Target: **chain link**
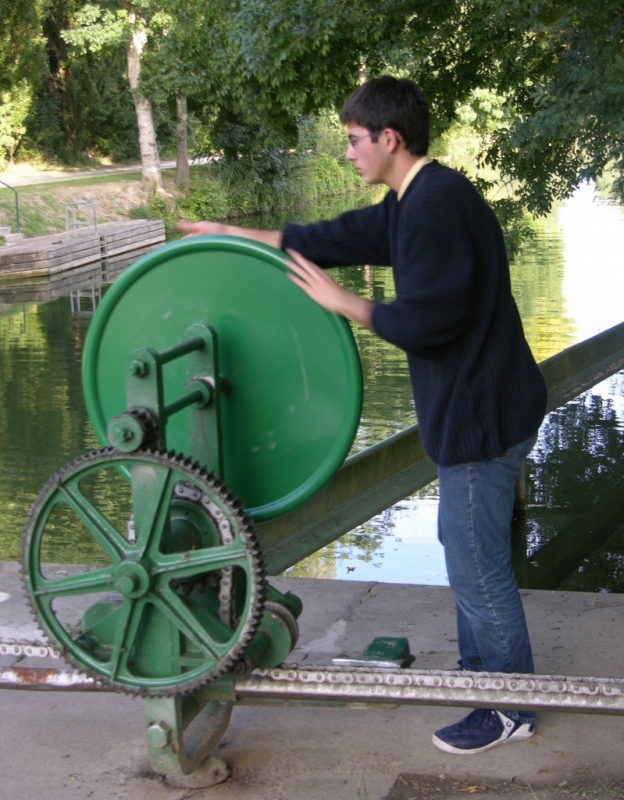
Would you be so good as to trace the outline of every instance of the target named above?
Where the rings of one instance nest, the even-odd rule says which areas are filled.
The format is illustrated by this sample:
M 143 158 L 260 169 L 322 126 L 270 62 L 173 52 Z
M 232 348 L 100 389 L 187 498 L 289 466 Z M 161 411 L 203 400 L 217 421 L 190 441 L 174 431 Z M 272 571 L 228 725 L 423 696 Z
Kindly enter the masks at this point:
M 210 517 L 218 533 L 221 545 L 231 544 L 234 538 L 230 522 L 212 499 L 192 485 L 184 482 L 178 482 L 174 488 L 174 496 L 200 506 Z M 219 618 L 221 622 L 231 629 L 235 625 L 233 597 L 234 591 L 233 580 L 234 574 L 233 567 L 226 567 L 217 571 L 219 575 Z
M 27 657 L 32 657 L 53 658 L 57 659 L 61 657 L 60 651 L 56 648 L 52 646 L 44 644 L 38 641 L 36 642 L 20 641 L 12 639 L 6 640 L 0 638 L 0 655 L 7 655 Z

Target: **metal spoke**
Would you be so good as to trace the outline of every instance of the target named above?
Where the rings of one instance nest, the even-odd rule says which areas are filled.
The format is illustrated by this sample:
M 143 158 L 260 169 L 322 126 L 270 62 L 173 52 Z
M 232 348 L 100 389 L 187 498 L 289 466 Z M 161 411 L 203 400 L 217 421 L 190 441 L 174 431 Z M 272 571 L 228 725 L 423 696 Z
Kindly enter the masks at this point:
M 109 567 L 97 570 L 88 571 L 74 575 L 69 575 L 62 578 L 52 580 L 44 578 L 33 580 L 33 595 L 41 598 L 51 596 L 53 600 L 57 596 L 70 596 L 101 592 L 111 591 L 113 587 L 113 576 Z
M 248 551 L 244 542 L 238 539 L 230 544 L 205 548 L 198 550 L 159 556 L 158 563 L 152 570 L 152 576 L 167 575 L 167 580 L 189 578 L 199 574 L 231 566 L 236 566 L 249 571 L 249 558 Z
M 189 609 L 169 586 L 160 592 L 158 597 L 152 595 L 152 600 L 159 609 L 185 637 L 210 655 L 213 659 L 217 660 L 227 653 L 231 648 L 231 640 L 233 633 L 215 617 L 211 618 L 209 625 L 212 631 L 210 631 L 194 617 Z M 213 631 L 227 639 L 223 644 L 219 644 L 210 633 Z
M 78 487 L 80 476 L 75 476 L 59 488 L 67 503 L 115 564 L 119 563 L 127 553 L 127 549 L 124 538 L 116 529 L 92 503 L 83 495 Z
M 149 464 L 146 468 L 143 464 L 132 465 L 132 477 L 133 499 L 135 529 L 137 534 L 137 541 L 132 550 L 139 552 L 142 558 L 145 554 L 153 556 L 159 552 L 162 533 L 168 523 L 169 511 L 173 488 L 180 479 L 172 468 L 163 465 Z
M 119 672 L 120 664 L 125 667 L 140 624 L 145 603 L 142 599 L 135 601 L 125 598 L 119 613 L 119 626 L 116 633 L 112 656 L 109 665 L 110 670 L 109 675 L 111 680 L 115 680 Z

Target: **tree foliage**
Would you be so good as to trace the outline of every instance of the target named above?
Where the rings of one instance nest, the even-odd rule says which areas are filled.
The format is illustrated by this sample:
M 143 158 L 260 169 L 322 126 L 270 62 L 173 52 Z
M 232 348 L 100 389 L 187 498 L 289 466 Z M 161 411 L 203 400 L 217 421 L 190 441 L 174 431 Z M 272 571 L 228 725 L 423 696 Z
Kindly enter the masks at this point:
M 386 72 L 414 77 L 431 99 L 435 135 L 446 131 L 468 103 L 474 108 L 488 96 L 498 97 L 496 108 L 481 107 L 474 124 L 484 123 L 480 163 L 495 168 L 513 185 L 516 198 L 533 213 L 545 213 L 556 199 L 566 196 L 581 181 L 611 171 L 616 196 L 624 200 L 624 17 L 621 0 L 375 0 L 132 0 L 102 0 L 98 5 L 77 0 L 0 0 L 0 134 L 5 154 L 15 149 L 24 126 L 34 141 L 46 131 L 61 131 L 65 152 L 86 150 L 96 142 L 114 152 L 113 141 L 130 141 L 128 122 L 129 97 L 124 95 L 122 54 L 131 9 L 147 21 L 148 42 L 142 60 L 141 89 L 173 128 L 176 95 L 187 95 L 191 129 L 203 149 L 219 150 L 232 162 L 243 156 L 255 163 L 277 164 L 279 153 L 298 144 L 302 118 L 340 105 L 361 79 Z M 115 108 L 109 116 L 102 108 Z
M 41 34 L 40 21 L 44 7 L 44 0 L 27 0 L 17 3 L 6 0 L 0 0 L 0 168 L 13 156 L 26 130 L 25 123 L 33 102 L 33 98 L 39 82 L 43 63 L 43 38 Z
M 567 196 L 582 179 L 598 177 L 608 166 L 620 176 L 614 184 L 620 199 L 624 199 L 623 167 L 624 119 L 624 17 L 621 0 L 526 0 L 470 0 L 448 3 L 434 1 L 416 4 L 400 41 L 385 44 L 388 64 L 396 63 L 418 80 L 432 99 L 439 123 L 452 120 L 458 106 L 476 89 L 489 88 L 505 99 L 507 110 L 505 123 L 492 133 L 481 159 L 517 182 L 517 192 L 528 209 L 539 214 L 547 212 L 554 200 Z
M 516 113 L 513 124 L 499 135 L 486 157 L 510 176 L 521 182 L 521 195 L 529 208 L 543 214 L 555 199 L 567 196 L 580 180 L 599 177 L 608 166 L 617 173 L 615 189 L 620 199 L 624 199 L 624 18 L 622 3 L 615 0 L 602 0 L 598 3 L 587 0 L 530 3 L 526 16 L 517 21 L 516 57 L 505 47 L 500 69 L 501 88 L 508 93 Z M 511 0 L 500 4 L 510 17 L 515 10 Z

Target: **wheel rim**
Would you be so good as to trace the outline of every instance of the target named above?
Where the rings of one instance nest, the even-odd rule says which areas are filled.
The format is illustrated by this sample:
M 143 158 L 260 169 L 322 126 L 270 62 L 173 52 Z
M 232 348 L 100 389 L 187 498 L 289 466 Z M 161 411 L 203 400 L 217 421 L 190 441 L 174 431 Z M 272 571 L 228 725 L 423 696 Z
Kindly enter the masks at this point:
M 41 625 L 75 663 L 126 691 L 159 694 L 176 693 L 208 681 L 225 671 L 240 655 L 256 630 L 261 615 L 263 584 L 261 560 L 251 524 L 232 495 L 214 477 L 179 457 L 159 452 L 124 454 L 109 448 L 87 455 L 69 465 L 46 484 L 33 505 L 24 530 L 24 568 L 26 589 Z M 45 538 L 58 507 L 73 515 L 93 539 L 109 563 L 58 577 L 47 575 L 42 556 Z M 83 493 L 82 482 L 106 469 L 116 471 L 124 466 L 133 472 L 134 541 L 124 535 L 92 498 Z M 193 550 L 163 553 L 163 543 L 172 541 L 172 508 L 175 504 L 175 488 L 182 483 L 201 493 L 204 510 L 196 510 L 189 526 L 196 540 Z M 83 625 L 95 606 L 86 612 L 80 633 L 62 617 L 61 607 L 97 599 L 102 608 L 106 607 L 113 633 L 105 645 L 96 640 L 96 650 Z M 212 584 L 224 569 L 239 575 L 238 611 L 235 622 L 229 628 L 215 611 Z

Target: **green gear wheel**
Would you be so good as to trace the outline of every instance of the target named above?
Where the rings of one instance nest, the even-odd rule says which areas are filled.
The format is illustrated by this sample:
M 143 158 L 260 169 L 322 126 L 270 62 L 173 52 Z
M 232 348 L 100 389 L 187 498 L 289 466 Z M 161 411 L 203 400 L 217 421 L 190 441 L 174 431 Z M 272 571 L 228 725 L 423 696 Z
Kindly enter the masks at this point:
M 263 611 L 265 580 L 262 559 L 253 524 L 243 511 L 242 505 L 220 480 L 199 465 L 173 453 L 146 450 L 127 454 L 105 447 L 71 462 L 46 483 L 33 503 L 24 527 L 23 560 L 25 589 L 39 623 L 71 663 L 124 692 L 159 696 L 186 693 L 222 674 L 237 661 L 257 630 Z M 42 561 L 46 534 L 59 535 L 53 514 L 60 509 L 77 520 L 83 533 L 92 538 L 109 563 L 51 576 Z M 100 478 L 103 469 L 116 472 L 122 468 L 132 473 L 134 529 L 131 536 L 108 520 L 108 504 L 83 492 L 81 482 Z M 236 572 L 235 612 L 229 625 L 219 618 L 219 582 L 221 574 Z M 176 499 L 182 487 L 200 492 L 202 508 L 193 507 L 177 540 L 171 531 L 184 515 L 184 503 Z M 62 620 L 59 610 L 86 601 L 99 600 L 85 615 L 81 631 Z M 113 633 L 105 643 L 91 635 L 94 619 L 108 616 Z M 85 631 L 84 622 L 90 614 L 92 628 Z

